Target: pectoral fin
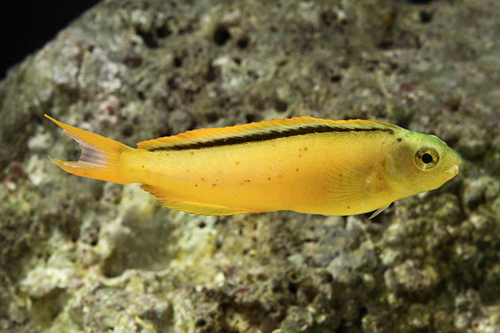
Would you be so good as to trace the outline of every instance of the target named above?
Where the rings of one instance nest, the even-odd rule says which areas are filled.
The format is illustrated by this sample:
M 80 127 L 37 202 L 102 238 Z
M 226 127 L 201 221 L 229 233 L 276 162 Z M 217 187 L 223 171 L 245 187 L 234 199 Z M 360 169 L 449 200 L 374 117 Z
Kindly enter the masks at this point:
M 376 169 L 366 180 L 366 188 L 367 192 L 376 197 L 381 196 L 383 191 L 387 190 L 387 183 L 379 170 Z M 391 203 L 390 203 L 381 207 L 374 212 L 372 214 L 368 219 L 372 219 L 381 213 L 389 207 Z
M 368 185 L 367 181 L 370 170 L 365 167 L 358 167 L 341 165 L 343 166 L 333 166 L 326 181 L 329 193 L 333 201 L 338 203 L 359 202 L 367 200 L 370 195 L 368 191 Z

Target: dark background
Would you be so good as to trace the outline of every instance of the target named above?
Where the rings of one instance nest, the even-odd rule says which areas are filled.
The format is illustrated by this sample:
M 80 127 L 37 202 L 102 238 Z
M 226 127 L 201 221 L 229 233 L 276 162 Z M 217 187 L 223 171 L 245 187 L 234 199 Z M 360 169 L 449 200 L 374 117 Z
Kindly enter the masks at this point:
M 39 49 L 56 36 L 58 32 L 68 25 L 71 21 L 79 16 L 86 10 L 98 3 L 98 0 L 11 0 L 2 2 L 0 9 L 0 80 L 4 79 L 6 75 L 6 71 L 15 64 L 20 62 L 28 55 Z

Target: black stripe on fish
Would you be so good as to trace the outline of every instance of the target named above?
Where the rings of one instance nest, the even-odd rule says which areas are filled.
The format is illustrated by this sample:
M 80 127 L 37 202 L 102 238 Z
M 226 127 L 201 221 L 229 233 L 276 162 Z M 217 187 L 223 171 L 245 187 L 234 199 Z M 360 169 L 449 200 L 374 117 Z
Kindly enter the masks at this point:
M 241 135 L 237 134 L 233 136 L 214 138 L 208 141 L 193 142 L 187 143 L 181 143 L 174 145 L 168 145 L 161 147 L 156 147 L 147 149 L 152 152 L 161 151 L 176 151 L 205 148 L 209 148 L 232 145 L 264 141 L 287 137 L 306 135 L 311 134 L 330 133 L 355 132 L 374 132 L 379 131 L 386 132 L 391 135 L 394 135 L 394 130 L 389 128 L 364 128 L 342 127 L 336 127 L 323 124 L 317 124 L 313 125 L 284 129 L 285 130 L 268 129 L 261 132 L 244 134 Z

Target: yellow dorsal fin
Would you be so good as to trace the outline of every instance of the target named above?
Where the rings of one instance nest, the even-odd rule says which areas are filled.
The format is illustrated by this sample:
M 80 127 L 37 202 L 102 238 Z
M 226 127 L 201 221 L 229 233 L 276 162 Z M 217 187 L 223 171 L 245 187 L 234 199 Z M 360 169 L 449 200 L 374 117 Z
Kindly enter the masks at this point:
M 157 150 L 175 150 L 178 148 L 185 149 L 202 147 L 203 145 L 207 146 L 211 146 L 210 142 L 217 142 L 217 145 L 229 144 L 225 142 L 237 143 L 241 143 L 257 141 L 296 135 L 301 135 L 314 133 L 331 132 L 366 131 L 374 131 L 378 130 L 392 132 L 400 127 L 378 121 L 368 120 L 329 120 L 305 117 L 299 117 L 276 120 L 265 121 L 229 127 L 193 130 L 173 136 L 159 138 L 141 142 L 137 144 L 139 149 L 154 151 Z

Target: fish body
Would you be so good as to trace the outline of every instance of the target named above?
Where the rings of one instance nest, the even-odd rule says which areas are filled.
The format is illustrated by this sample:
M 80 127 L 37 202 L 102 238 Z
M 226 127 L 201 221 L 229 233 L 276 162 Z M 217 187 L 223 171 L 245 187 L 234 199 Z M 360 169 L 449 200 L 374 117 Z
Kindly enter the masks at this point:
M 76 162 L 51 161 L 68 172 L 76 175 L 119 183 L 142 183 L 142 188 L 160 199 L 159 204 L 169 208 L 204 215 L 220 215 L 287 210 L 303 213 L 330 215 L 350 215 L 385 209 L 396 200 L 439 187 L 457 174 L 461 156 L 435 136 L 412 132 L 394 125 L 376 121 L 362 120 L 337 121 L 302 117 L 262 122 L 223 128 L 195 130 L 172 136 L 142 142 L 134 149 L 107 138 L 61 123 L 45 115 L 63 128 L 65 133 L 77 141 L 82 149 L 80 160 Z

